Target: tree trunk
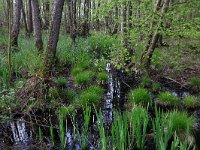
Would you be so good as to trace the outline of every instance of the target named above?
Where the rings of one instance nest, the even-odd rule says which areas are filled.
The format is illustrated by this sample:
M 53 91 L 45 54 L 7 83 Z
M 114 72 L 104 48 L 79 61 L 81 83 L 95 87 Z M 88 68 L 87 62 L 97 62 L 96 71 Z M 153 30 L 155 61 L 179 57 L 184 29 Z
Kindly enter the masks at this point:
M 25 29 L 27 35 L 28 32 L 28 28 L 26 18 L 25 8 L 23 2 L 22 5 L 22 14 L 24 22 L 24 25 Z
M 48 76 L 49 76 L 52 71 L 52 68 L 55 63 L 54 61 L 55 59 L 57 44 L 59 36 L 60 27 L 61 23 L 64 0 L 54 0 L 53 5 L 52 15 L 52 19 L 50 27 L 50 32 L 49 39 L 47 44 L 47 48 L 45 54 L 44 64 L 45 64 L 43 72 L 43 76 L 47 77 Z
M 33 31 L 33 27 L 32 14 L 32 9 L 31 5 L 32 1 L 31 3 L 32 0 L 28 0 L 28 18 L 27 16 L 28 24 L 28 32 L 30 35 Z
M 154 51 L 158 42 L 160 35 L 160 33 L 159 33 L 162 27 L 162 23 L 164 18 L 164 16 L 167 12 L 169 6 L 170 0 L 165 0 L 163 4 L 161 13 L 160 17 L 158 21 L 157 28 L 153 36 L 149 47 L 148 48 L 147 52 L 144 55 L 144 65 L 147 70 L 149 70 L 151 63 L 151 59 Z
M 44 20 L 43 27 L 44 29 L 48 29 L 49 27 L 49 17 L 50 7 L 49 0 L 45 0 L 44 4 L 43 2 L 44 16 Z
M 43 48 L 42 35 L 41 30 L 42 28 L 41 23 L 40 12 L 38 0 L 32 0 L 31 4 L 32 8 L 33 26 L 34 32 L 35 42 L 35 46 L 38 51 L 41 51 Z
M 12 37 L 11 40 L 12 38 L 11 42 L 12 40 L 11 44 L 12 46 L 17 47 L 18 45 L 18 37 L 20 29 L 20 22 L 21 14 L 22 4 L 22 0 L 14 0 L 13 5 L 14 3 L 13 8 L 13 23 L 11 37 Z

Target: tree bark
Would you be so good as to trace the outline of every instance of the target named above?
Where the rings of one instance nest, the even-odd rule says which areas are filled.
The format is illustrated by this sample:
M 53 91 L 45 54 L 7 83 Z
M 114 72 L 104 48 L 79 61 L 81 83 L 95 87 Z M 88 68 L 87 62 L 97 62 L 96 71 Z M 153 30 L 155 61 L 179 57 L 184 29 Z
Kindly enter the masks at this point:
M 25 26 L 26 35 L 28 32 L 28 27 L 26 19 L 26 15 L 24 5 L 24 3 L 22 3 L 22 14 L 24 22 L 24 28 Z
M 64 3 L 64 0 L 54 0 L 53 5 L 52 15 L 52 19 L 50 27 L 50 33 L 48 42 L 47 47 L 45 54 L 44 64 L 45 64 L 43 72 L 43 76 L 46 77 L 50 75 L 52 71 L 52 68 L 55 63 L 54 61 L 55 59 L 57 44 L 59 37 L 60 28 L 62 16 L 63 7 Z
M 33 0 L 28 0 L 28 15 L 27 19 L 28 23 L 28 32 L 30 35 L 33 31 L 33 27 L 32 14 L 32 8 L 31 4 L 32 2 L 31 1 Z
M 22 0 L 14 0 L 13 5 L 13 23 L 11 37 L 12 37 L 11 40 L 12 41 L 11 44 L 12 46 L 17 47 L 18 45 L 18 37 L 20 29 L 20 22 L 21 14 L 22 4 Z
M 148 49 L 144 56 L 144 65 L 147 70 L 149 70 L 151 63 L 151 59 L 154 51 L 158 42 L 160 35 L 160 33 L 159 33 L 162 27 L 162 23 L 164 18 L 164 16 L 167 12 L 169 6 L 170 0 L 165 0 L 163 4 L 161 13 L 160 17 L 158 21 L 158 25 L 156 30 L 153 36 L 149 47 L 148 48 Z
M 31 1 L 33 20 L 33 26 L 34 32 L 35 42 L 35 46 L 38 51 L 41 51 L 43 48 L 42 35 L 41 30 L 42 28 L 41 23 L 40 12 L 38 0 L 33 0 Z

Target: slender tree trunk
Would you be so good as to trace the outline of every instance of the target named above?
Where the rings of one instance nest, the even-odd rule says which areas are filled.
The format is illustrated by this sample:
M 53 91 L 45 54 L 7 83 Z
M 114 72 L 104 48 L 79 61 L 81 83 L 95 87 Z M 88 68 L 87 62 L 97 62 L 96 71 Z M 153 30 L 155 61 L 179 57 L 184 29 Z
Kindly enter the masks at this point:
M 18 37 L 20 29 L 20 22 L 21 14 L 22 4 L 22 0 L 14 0 L 13 7 L 13 23 L 11 37 L 12 37 L 11 40 L 12 41 L 11 44 L 12 46 L 17 47 L 18 45 Z
M 32 5 L 31 7 L 32 0 L 28 0 L 28 18 L 27 16 L 28 24 L 28 32 L 30 35 L 33 31 L 33 27 L 32 14 Z
M 34 32 L 35 42 L 35 46 L 38 51 L 41 51 L 43 48 L 42 35 L 41 31 L 42 27 L 41 23 L 40 12 L 38 0 L 33 0 L 31 1 L 33 20 L 33 26 Z
M 50 33 L 48 42 L 47 47 L 45 54 L 44 64 L 45 64 L 43 72 L 43 74 L 45 77 L 50 75 L 50 74 L 52 71 L 52 67 L 53 67 L 55 63 L 55 59 L 57 44 L 59 37 L 60 26 L 61 24 L 62 14 L 64 2 L 64 0 L 54 0 L 53 5 L 52 15 L 52 19 L 50 27 Z
M 44 4 L 43 2 L 44 16 L 44 20 L 43 27 L 44 29 L 48 29 L 49 27 L 49 19 L 50 7 L 49 0 L 45 0 Z
M 169 6 L 170 0 L 165 0 L 163 4 L 161 13 L 160 17 L 158 21 L 157 28 L 153 36 L 149 47 L 148 48 L 148 49 L 144 56 L 144 62 L 143 62 L 145 66 L 146 69 L 148 70 L 150 67 L 151 63 L 151 59 L 154 51 L 158 42 L 160 35 L 160 33 L 159 33 L 162 27 L 162 23 L 164 18 L 164 16 L 167 12 Z
M 12 0 L 7 0 L 8 10 L 9 24 L 8 29 L 9 33 L 8 48 L 7 52 L 8 56 L 8 65 L 9 69 L 8 67 L 9 71 L 9 75 L 10 77 L 9 78 L 11 82 L 12 78 L 12 71 L 11 56 L 11 37 L 12 39 L 11 34 L 11 32 L 12 28 L 11 30 L 12 18 Z
M 115 22 L 114 29 L 112 33 L 113 35 L 116 34 L 117 34 L 119 26 L 118 20 L 119 22 L 118 17 L 118 6 L 115 6 L 115 17 L 114 15 L 115 19 Z
M 26 19 L 25 6 L 23 2 L 22 5 L 22 14 L 24 22 L 24 25 L 25 29 L 27 35 L 28 32 L 28 27 Z

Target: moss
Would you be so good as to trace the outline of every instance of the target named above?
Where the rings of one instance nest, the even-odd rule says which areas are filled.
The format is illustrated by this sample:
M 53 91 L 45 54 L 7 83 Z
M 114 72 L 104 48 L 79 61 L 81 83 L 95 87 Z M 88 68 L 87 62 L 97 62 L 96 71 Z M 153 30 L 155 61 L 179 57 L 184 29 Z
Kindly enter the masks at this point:
M 161 92 L 159 95 L 159 101 L 164 103 L 165 104 L 169 105 L 176 106 L 180 105 L 180 99 L 176 96 L 169 92 Z
M 129 92 L 128 96 L 129 98 L 129 102 L 137 104 L 141 104 L 146 106 L 147 104 L 151 102 L 151 96 L 147 90 L 143 88 L 139 88 L 135 89 Z

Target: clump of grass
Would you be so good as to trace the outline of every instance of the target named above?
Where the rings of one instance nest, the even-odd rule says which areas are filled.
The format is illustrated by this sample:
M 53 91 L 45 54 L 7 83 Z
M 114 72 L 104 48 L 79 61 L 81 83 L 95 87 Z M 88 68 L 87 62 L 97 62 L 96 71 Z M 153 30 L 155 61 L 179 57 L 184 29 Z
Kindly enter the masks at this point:
M 67 89 L 63 90 L 62 94 L 64 98 L 65 98 L 71 102 L 73 102 L 75 100 L 76 96 L 76 92 L 74 90 L 70 89 Z
M 52 98 L 57 99 L 59 97 L 59 93 L 57 88 L 53 87 L 50 87 L 48 91 L 48 96 Z
M 147 90 L 143 88 L 138 88 L 136 89 L 135 89 L 129 92 L 128 97 L 129 97 L 129 101 L 132 103 L 139 104 L 143 104 L 141 105 L 147 106 L 151 101 L 151 96 Z
M 97 79 L 100 81 L 107 81 L 109 77 L 109 75 L 105 72 L 101 72 L 97 74 Z
M 160 83 L 158 82 L 154 82 L 156 83 L 152 83 L 152 91 L 156 92 L 157 91 L 158 91 L 160 87 Z
M 85 71 L 83 72 L 82 72 L 76 75 L 74 79 L 77 84 L 85 85 L 85 84 L 89 83 L 89 80 L 90 82 L 94 74 L 90 71 Z
M 55 81 L 58 85 L 58 86 L 62 87 L 66 87 L 67 81 L 64 77 L 61 76 L 57 78 L 56 77 Z
M 177 106 L 180 105 L 180 99 L 178 97 L 167 91 L 168 92 L 161 92 L 159 95 L 159 101 L 167 105 Z
M 186 112 L 182 112 L 174 111 L 170 113 L 169 116 L 169 120 L 173 121 L 172 122 L 172 131 L 175 132 L 175 130 L 177 134 L 186 134 L 190 133 L 192 129 L 195 122 L 195 118 L 191 116 L 189 116 Z
M 91 86 L 89 87 L 85 90 L 80 93 L 80 100 L 82 105 L 85 106 L 88 102 L 88 104 L 92 104 L 95 103 L 93 104 L 99 103 L 99 101 L 102 97 L 103 93 L 103 89 L 99 86 Z
M 198 105 L 199 105 L 199 103 L 196 97 L 194 96 L 186 96 L 184 99 L 184 105 L 188 108 L 192 108 Z
M 73 114 L 74 112 L 75 114 L 76 107 L 75 109 L 74 105 L 70 105 L 68 106 L 64 106 L 59 109 L 59 114 L 60 112 L 62 114 L 62 118 L 63 116 L 64 118 Z
M 80 67 L 76 67 L 72 69 L 71 73 L 74 77 L 75 76 L 83 71 L 83 68 Z
M 150 86 L 151 82 L 151 80 L 148 76 L 144 76 L 140 79 L 140 83 L 142 87 L 146 87 Z
M 197 88 L 199 88 L 200 86 L 200 77 L 192 77 L 192 79 L 191 77 L 189 81 L 191 86 Z

